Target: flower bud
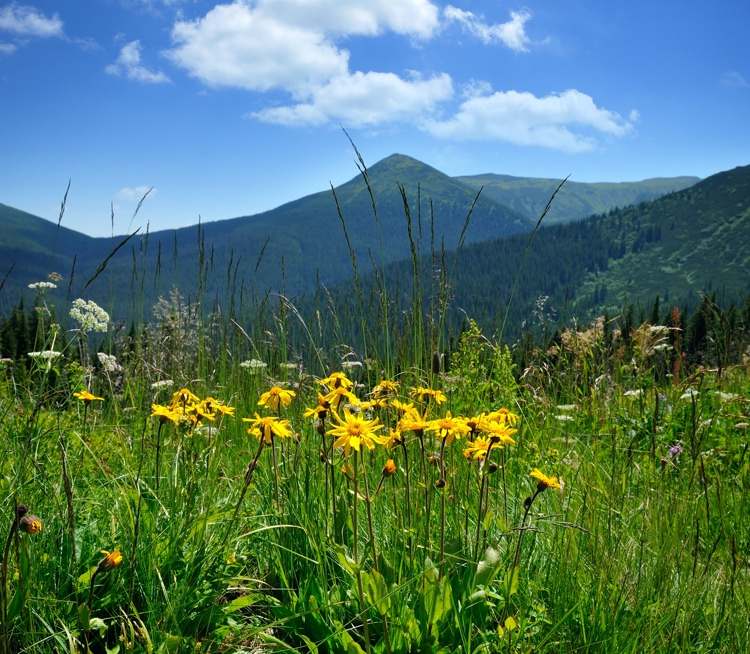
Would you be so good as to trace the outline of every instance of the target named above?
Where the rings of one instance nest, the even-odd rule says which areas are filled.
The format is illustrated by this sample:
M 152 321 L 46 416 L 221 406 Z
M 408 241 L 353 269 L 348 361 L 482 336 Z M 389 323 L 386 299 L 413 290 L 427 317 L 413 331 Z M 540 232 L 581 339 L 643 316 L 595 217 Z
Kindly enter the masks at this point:
M 388 459 L 385 464 L 382 472 L 383 476 L 389 477 L 396 473 L 397 467 L 393 459 Z

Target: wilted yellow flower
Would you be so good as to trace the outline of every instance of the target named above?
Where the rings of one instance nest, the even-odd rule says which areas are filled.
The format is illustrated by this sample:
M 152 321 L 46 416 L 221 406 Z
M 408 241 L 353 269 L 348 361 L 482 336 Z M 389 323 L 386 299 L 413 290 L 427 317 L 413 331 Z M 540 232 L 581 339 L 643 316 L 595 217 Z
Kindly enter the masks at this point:
M 384 426 L 376 419 L 368 420 L 359 415 L 354 415 L 345 409 L 343 419 L 335 412 L 333 416 L 338 425 L 326 432 L 337 439 L 334 443 L 335 448 L 344 448 L 344 455 L 348 457 L 352 449 L 358 452 L 362 445 L 371 450 L 378 444 L 382 444 L 385 440 L 376 434 Z
M 449 445 L 453 442 L 454 439 L 472 431 L 463 418 L 457 417 L 453 417 L 449 410 L 443 418 L 439 418 L 435 420 L 430 421 L 427 430 L 435 433 Z
M 538 490 L 542 491 L 548 488 L 553 489 L 561 489 L 559 478 L 548 476 L 541 472 L 538 468 L 534 468 L 529 475 L 538 480 Z
M 251 424 L 248 433 L 258 438 L 263 438 L 265 444 L 271 445 L 273 436 L 281 438 L 286 438 L 293 435 L 293 431 L 289 420 L 283 419 L 273 416 L 260 417 L 256 412 L 255 418 L 244 418 L 243 421 Z
M 389 477 L 396 473 L 397 467 L 393 459 L 388 459 L 385 464 L 382 471 L 383 476 Z
M 18 528 L 22 531 L 31 535 L 33 535 L 41 532 L 43 528 L 43 524 L 40 518 L 35 515 L 25 515 L 18 521 Z
M 400 384 L 396 381 L 382 379 L 372 390 L 373 397 L 378 398 L 395 394 L 398 390 Z
M 98 564 L 99 569 L 105 571 L 118 567 L 123 562 L 123 556 L 118 547 L 113 550 L 111 552 L 104 550 L 100 550 L 104 557 Z
M 87 390 L 78 392 L 74 392 L 73 396 L 87 405 L 94 401 L 103 401 L 104 398 L 96 396 Z
M 416 387 L 410 390 L 410 394 L 421 402 L 428 400 L 432 400 L 437 405 L 447 402 L 447 398 L 443 392 L 439 390 L 425 387 Z
M 296 392 L 277 386 L 273 386 L 272 388 L 262 394 L 258 402 L 258 406 L 264 406 L 272 410 L 277 411 L 281 405 L 284 407 L 289 406 L 296 395 Z
M 343 387 L 349 389 L 353 387 L 353 382 L 342 372 L 333 372 L 328 377 L 318 380 L 318 384 L 328 387 L 330 389 L 334 389 L 339 387 Z

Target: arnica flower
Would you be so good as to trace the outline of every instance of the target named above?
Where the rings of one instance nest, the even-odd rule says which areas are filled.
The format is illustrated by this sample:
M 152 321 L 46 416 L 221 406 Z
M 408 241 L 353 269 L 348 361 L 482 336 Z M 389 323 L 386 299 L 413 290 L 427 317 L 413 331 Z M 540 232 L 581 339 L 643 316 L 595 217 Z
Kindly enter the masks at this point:
M 400 430 L 397 428 L 395 429 L 390 429 L 388 436 L 384 438 L 383 444 L 386 448 L 390 450 L 402 444 L 404 440 L 404 438 Z
M 100 570 L 105 571 L 118 567 L 123 562 L 123 556 L 118 547 L 110 552 L 102 549 L 101 552 L 105 557 L 99 562 L 98 567 Z
M 281 438 L 287 438 L 293 436 L 293 432 L 290 421 L 273 416 L 260 417 L 256 412 L 255 418 L 244 418 L 243 421 L 251 424 L 251 427 L 246 431 L 251 435 L 263 440 L 266 445 L 271 445 L 273 441 L 274 436 Z
M 190 404 L 198 403 L 201 400 L 187 388 L 183 387 L 173 394 L 170 407 L 174 409 L 178 406 L 182 408 Z
M 284 389 L 278 386 L 274 386 L 262 394 L 258 402 L 258 406 L 263 406 L 275 411 L 281 406 L 285 407 L 289 406 L 296 395 L 294 391 Z
M 397 467 L 393 459 L 388 459 L 384 465 L 382 472 L 383 477 L 389 477 L 395 474 Z
M 411 395 L 421 402 L 432 400 L 437 405 L 447 402 L 447 397 L 442 391 L 435 389 L 424 387 L 416 387 L 410 390 Z
M 486 458 L 492 441 L 489 438 L 478 436 L 474 441 L 469 443 L 463 451 L 464 457 L 471 461 L 484 461 Z
M 21 517 L 18 524 L 18 528 L 22 531 L 31 535 L 37 534 L 41 532 L 43 528 L 43 524 L 41 519 L 35 515 L 28 514 Z
M 505 408 L 501 408 L 487 414 L 487 418 L 492 421 L 511 426 L 517 425 L 519 421 L 519 416 Z
M 325 386 L 332 390 L 339 387 L 343 387 L 350 390 L 353 386 L 353 382 L 342 372 L 333 372 L 328 377 L 318 380 L 318 384 Z
M 324 396 L 324 400 L 337 411 L 342 401 L 345 400 L 351 405 L 356 406 L 360 404 L 360 400 L 352 392 L 342 385 L 334 388 L 334 389 Z
M 384 427 L 377 419 L 368 420 L 359 415 L 354 415 L 345 409 L 343 419 L 337 414 L 333 414 L 334 418 L 338 425 L 326 433 L 337 438 L 333 447 L 344 449 L 345 456 L 349 456 L 352 449 L 359 453 L 362 444 L 371 451 L 378 444 L 382 444 L 385 440 L 375 433 Z
M 400 384 L 396 381 L 382 379 L 372 390 L 372 397 L 379 398 L 395 394 L 398 390 Z
M 356 405 L 362 410 L 382 409 L 388 407 L 388 399 L 385 397 L 378 397 L 365 401 L 360 402 Z
M 558 477 L 548 476 L 541 472 L 538 468 L 534 468 L 529 475 L 538 481 L 538 491 L 542 491 L 548 489 L 560 489 L 561 487 Z
M 398 429 L 403 432 L 422 432 L 428 428 L 431 423 L 416 410 L 412 410 L 403 415 L 398 424 Z
M 324 419 L 330 409 L 330 404 L 322 394 L 318 394 L 317 406 L 310 408 L 306 408 L 304 412 L 304 417 L 316 419 Z
M 73 396 L 87 405 L 94 401 L 103 401 L 104 399 L 103 397 L 99 397 L 94 395 L 87 390 L 78 392 L 74 392 Z
M 450 410 L 443 418 L 439 418 L 435 420 L 430 421 L 427 430 L 435 433 L 449 445 L 456 439 L 472 431 L 463 418 L 457 417 L 452 417 Z
M 169 407 L 157 404 L 152 404 L 152 408 L 151 417 L 158 417 L 161 423 L 171 422 L 177 424 L 180 420 L 180 414 Z

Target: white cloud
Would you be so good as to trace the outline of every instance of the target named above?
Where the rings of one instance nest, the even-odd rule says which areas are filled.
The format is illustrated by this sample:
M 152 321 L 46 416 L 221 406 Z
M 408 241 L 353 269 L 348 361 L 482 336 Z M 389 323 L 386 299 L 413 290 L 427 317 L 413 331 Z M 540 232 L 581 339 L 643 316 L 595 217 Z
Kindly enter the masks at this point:
M 169 78 L 163 73 L 159 71 L 153 71 L 145 67 L 141 63 L 141 46 L 139 41 L 135 40 L 128 43 L 121 48 L 119 55 L 115 63 L 109 65 L 105 68 L 106 72 L 112 75 L 121 75 L 133 80 L 145 83 L 162 83 L 169 82 Z
M 6 43 L 0 42 L 0 55 L 10 55 L 14 53 L 17 49 L 16 45 L 12 43 Z
M 288 24 L 328 34 L 374 36 L 388 31 L 420 38 L 430 38 L 439 28 L 439 8 L 429 0 L 260 0 L 257 4 L 258 12 Z
M 612 111 L 597 106 L 590 96 L 576 90 L 568 90 L 561 93 L 538 97 L 528 92 L 506 91 L 472 97 L 463 101 L 455 115 L 445 120 L 430 120 L 425 125 L 425 129 L 435 137 L 460 140 L 497 140 L 525 146 L 539 146 L 570 152 L 579 152 L 592 150 L 598 142 L 591 132 L 617 137 L 623 136 L 633 129 L 632 120 L 636 115 L 631 113 L 629 121 Z
M 286 125 L 318 125 L 333 121 L 354 127 L 371 126 L 386 123 L 419 121 L 433 112 L 438 104 L 452 97 L 453 91 L 451 78 L 446 74 L 438 75 L 428 79 L 404 79 L 392 73 L 366 72 L 356 72 L 334 78 L 324 85 L 314 89 L 306 101 L 295 105 L 264 109 L 251 115 L 261 121 Z
M 517 52 L 527 52 L 531 42 L 525 30 L 526 23 L 531 18 L 531 14 L 528 10 L 510 11 L 510 20 L 504 23 L 488 24 L 480 17 L 469 11 L 463 10 L 449 4 L 444 10 L 444 17 L 448 23 L 457 22 L 468 32 L 487 44 L 498 42 Z
M 128 202 L 139 202 L 147 192 L 151 189 L 149 196 L 151 198 L 156 195 L 157 189 L 147 185 L 142 185 L 138 186 L 121 188 L 115 195 L 116 199 Z
M 750 83 L 742 74 L 737 71 L 728 71 L 722 74 L 720 81 L 723 86 L 734 88 L 750 88 Z
M 348 52 L 340 50 L 319 32 L 291 25 L 241 2 L 224 5 L 218 5 L 197 21 L 179 21 L 173 26 L 172 35 L 175 46 L 166 53 L 172 61 L 208 85 L 216 87 L 234 87 L 262 91 L 281 88 L 296 92 L 346 73 L 348 68 Z
M 8 31 L 23 36 L 46 37 L 59 37 L 63 35 L 63 23 L 57 14 L 46 16 L 37 9 L 31 6 L 21 5 L 16 3 L 12 3 L 0 9 L 0 31 Z

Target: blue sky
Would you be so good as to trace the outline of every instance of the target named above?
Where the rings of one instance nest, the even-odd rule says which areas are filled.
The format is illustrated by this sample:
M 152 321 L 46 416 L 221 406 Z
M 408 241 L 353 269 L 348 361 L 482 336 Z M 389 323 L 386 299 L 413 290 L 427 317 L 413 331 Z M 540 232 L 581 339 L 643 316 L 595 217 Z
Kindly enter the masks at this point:
M 197 0 L 0 0 L 0 201 L 48 218 L 55 218 L 69 177 L 72 183 L 64 225 L 95 235 L 110 234 L 110 203 L 115 203 L 115 233 L 127 230 L 137 198 L 148 187 L 154 188 L 136 222 L 149 221 L 152 230 L 254 213 L 344 181 L 356 174 L 351 150 L 339 126 L 346 126 L 370 165 L 391 152 L 407 153 L 453 175 L 487 172 L 614 181 L 684 174 L 704 176 L 750 162 L 750 50 L 745 29 L 750 22 L 750 2 L 608 2 L 585 0 L 535 2 L 404 0 L 230 0 L 220 3 Z

